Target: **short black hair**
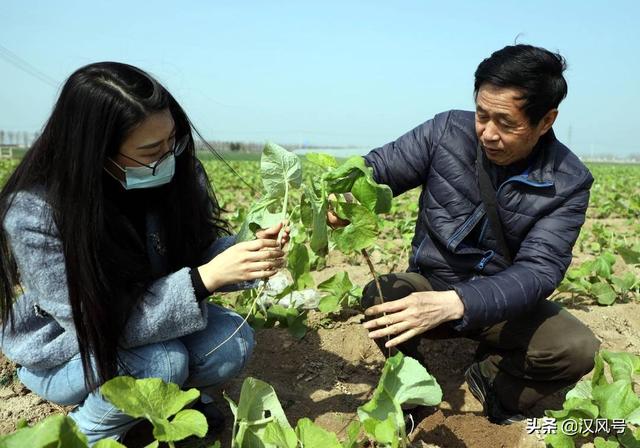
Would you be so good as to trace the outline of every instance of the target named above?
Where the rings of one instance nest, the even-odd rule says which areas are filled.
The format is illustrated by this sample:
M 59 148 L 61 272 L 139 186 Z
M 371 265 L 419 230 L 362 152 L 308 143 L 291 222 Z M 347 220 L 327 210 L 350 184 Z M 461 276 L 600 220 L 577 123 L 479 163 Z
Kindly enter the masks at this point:
M 521 99 L 525 100 L 523 110 L 532 125 L 537 125 L 548 111 L 557 107 L 566 96 L 568 88 L 563 73 L 567 66 L 565 58 L 559 54 L 551 52 L 543 48 L 522 44 L 503 47 L 482 61 L 475 72 L 474 97 L 476 97 L 481 86 L 486 83 L 499 87 L 506 87 L 517 88 L 523 92 Z

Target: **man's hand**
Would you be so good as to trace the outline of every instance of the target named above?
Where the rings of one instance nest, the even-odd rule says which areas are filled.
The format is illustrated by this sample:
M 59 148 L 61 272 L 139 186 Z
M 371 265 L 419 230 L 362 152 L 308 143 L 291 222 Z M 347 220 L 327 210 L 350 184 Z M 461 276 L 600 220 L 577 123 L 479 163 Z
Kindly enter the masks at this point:
M 340 218 L 331 208 L 327 213 L 327 223 L 332 229 L 336 229 L 340 228 L 345 227 L 350 224 L 350 221 Z M 355 202 L 354 196 L 349 192 L 342 194 L 347 203 Z M 332 192 L 328 197 L 329 201 L 336 201 L 337 199 L 335 195 Z
M 374 339 L 387 336 L 398 335 L 385 343 L 385 347 L 393 347 L 411 338 L 437 326 L 445 322 L 461 318 L 464 312 L 464 304 L 455 291 L 424 291 L 413 293 L 404 298 L 388 302 L 368 308 L 365 312 L 365 316 L 373 316 L 379 314 L 386 313 L 386 315 L 363 323 L 364 327 L 370 331 L 369 337 Z

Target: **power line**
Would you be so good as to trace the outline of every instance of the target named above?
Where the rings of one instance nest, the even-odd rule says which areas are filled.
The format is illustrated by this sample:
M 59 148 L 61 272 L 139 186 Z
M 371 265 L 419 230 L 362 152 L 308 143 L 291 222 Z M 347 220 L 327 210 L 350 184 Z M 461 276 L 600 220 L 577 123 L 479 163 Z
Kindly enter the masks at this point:
M 59 85 L 58 81 L 44 73 L 5 47 L 0 44 L 0 57 L 12 65 L 36 78 L 55 89 L 58 89 Z

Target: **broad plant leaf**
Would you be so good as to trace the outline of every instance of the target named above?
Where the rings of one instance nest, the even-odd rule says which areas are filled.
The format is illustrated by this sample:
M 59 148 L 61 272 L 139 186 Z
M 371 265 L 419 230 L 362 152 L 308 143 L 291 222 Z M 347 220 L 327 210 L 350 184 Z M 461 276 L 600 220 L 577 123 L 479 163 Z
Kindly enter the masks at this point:
M 225 395 L 234 416 L 234 421 L 232 447 L 255 447 L 259 448 L 268 447 L 275 447 L 276 445 L 265 441 L 266 429 L 270 422 L 277 422 L 286 433 L 291 427 L 274 390 L 269 384 L 249 376 L 244 380 L 241 390 L 239 402 L 237 406 L 229 397 Z M 272 429 L 269 435 L 274 435 Z
M 602 359 L 609 364 L 610 370 L 614 381 L 621 380 L 632 382 L 634 375 L 640 374 L 640 356 L 624 352 L 616 352 L 606 351 L 602 350 Z
M 622 435 L 618 435 L 618 439 L 624 448 L 640 448 L 640 428 L 636 428 L 634 432 L 627 427 Z
M 305 336 L 305 335 L 308 330 L 306 323 L 307 317 L 307 311 L 301 311 L 295 308 L 286 308 L 278 304 L 276 304 L 268 308 L 267 313 L 268 313 L 267 320 L 270 321 L 276 321 L 280 323 L 281 327 L 288 328 L 289 331 L 295 338 L 300 339 Z M 291 291 L 288 287 L 282 294 L 286 294 Z
M 127 376 L 120 376 L 107 381 L 100 389 L 102 394 L 119 409 L 132 417 L 149 419 L 154 428 L 153 432 L 156 439 L 162 441 L 178 441 L 192 435 L 203 437 L 209 428 L 205 418 L 200 412 L 193 410 L 180 411 L 186 406 L 194 401 L 200 396 L 200 392 L 195 388 L 185 391 L 180 390 L 179 386 L 173 383 L 166 383 L 158 378 L 137 379 Z M 170 417 L 175 415 L 174 419 L 169 421 Z
M 298 421 L 296 428 L 296 433 L 301 443 L 301 447 L 307 447 L 312 448 L 316 447 L 329 448 L 342 448 L 342 446 L 338 440 L 336 434 L 325 430 L 307 418 L 303 418 Z
M 365 207 L 355 203 L 340 203 L 336 210 L 340 218 L 349 220 L 350 224 L 343 228 L 335 230 L 333 233 L 336 244 L 339 250 L 345 253 L 349 253 L 353 251 L 357 252 L 370 246 L 375 242 L 378 236 L 377 216 Z
M 562 410 L 551 410 L 546 412 L 547 415 L 555 418 L 558 420 L 564 420 L 570 418 L 574 419 L 587 418 L 594 419 L 598 417 L 599 410 L 597 406 L 592 403 L 591 399 L 573 397 L 568 399 L 564 402 Z
M 308 162 L 321 168 L 328 169 L 332 169 L 337 167 L 338 163 L 334 156 L 324 153 L 308 153 L 304 155 Z
M 388 418 L 383 421 L 372 419 L 365 420 L 364 427 L 367 433 L 372 435 L 375 441 L 385 446 L 389 446 L 392 448 L 396 448 L 399 444 L 400 438 L 397 431 L 396 423 L 394 414 L 389 414 Z
M 306 183 L 303 187 L 303 193 L 301 197 L 300 212 L 302 222 L 308 232 L 310 232 L 310 246 L 314 253 L 320 256 L 326 256 L 328 252 L 328 233 L 326 221 L 327 218 L 328 204 L 326 197 L 319 197 Z
M 626 294 L 633 289 L 640 283 L 640 279 L 632 272 L 626 272 L 622 277 L 612 276 L 611 280 L 614 285 L 619 289 L 622 294 Z
M 178 441 L 194 435 L 201 438 L 207 434 L 208 428 L 208 424 L 206 418 L 201 412 L 191 409 L 179 411 L 171 421 L 164 419 L 151 418 L 154 428 L 154 435 L 158 441 Z
M 359 288 L 355 287 L 351 281 L 347 272 L 339 272 L 334 275 L 317 286 L 317 289 L 327 293 L 320 301 L 318 308 L 321 311 L 325 313 L 337 312 L 341 309 L 343 304 L 348 301 L 348 297 L 356 295 Z
M 393 195 L 391 190 L 388 186 L 376 183 L 373 177 L 373 169 L 365 164 L 364 158 L 359 156 L 354 156 L 338 167 L 325 175 L 325 180 L 328 193 L 342 193 L 351 192 L 358 201 L 365 207 L 374 213 L 380 214 L 388 212 L 391 208 L 391 204 Z
M 613 439 L 609 439 L 607 440 L 601 437 L 596 437 L 594 440 L 594 447 L 597 448 L 616 448 L 620 447 L 620 445 L 617 441 Z
M 293 282 L 292 288 L 295 290 L 299 290 L 312 287 L 314 286 L 314 282 L 310 272 L 309 255 L 306 246 L 302 244 L 294 244 L 289 251 L 287 262 L 287 267 L 292 276 Z
M 585 381 L 581 381 L 576 384 L 571 390 L 567 392 L 566 397 L 567 400 L 571 398 L 575 398 L 591 400 L 592 398 L 592 386 L 591 381 Z
M 617 295 L 615 291 L 608 283 L 604 282 L 599 282 L 593 285 L 592 284 L 591 292 L 596 298 L 598 303 L 601 305 L 611 305 L 616 301 Z
M 261 160 L 261 176 L 264 189 L 268 197 L 280 199 L 284 197 L 288 187 L 299 188 L 302 182 L 302 171 L 300 161 L 297 155 L 289 151 L 274 143 L 268 142 L 263 149 Z
M 349 424 L 346 430 L 346 439 L 343 441 L 342 446 L 344 448 L 356 448 L 360 446 L 358 439 L 362 425 L 362 423 L 358 421 L 354 421 Z
M 550 434 L 545 436 L 544 441 L 547 446 L 551 448 L 575 448 L 575 444 L 572 437 L 568 436 L 564 434 L 560 431 L 555 434 Z
M 272 227 L 278 224 L 284 220 L 285 216 L 281 209 L 282 207 L 281 201 L 273 198 L 265 197 L 252 205 L 247 214 L 241 228 L 236 237 L 237 242 L 245 241 L 253 239 L 256 231 Z M 280 210 L 273 211 L 279 206 Z
M 609 419 L 625 419 L 629 421 L 629 416 L 633 414 L 636 416 L 640 407 L 640 399 L 635 393 L 632 385 L 629 381 L 619 380 L 610 384 L 598 385 L 593 388 L 593 394 L 594 400 L 600 405 L 600 416 Z M 639 421 L 629 423 L 640 424 Z
M 289 427 L 284 427 L 277 421 L 272 421 L 265 427 L 264 441 L 275 446 L 285 448 L 296 448 L 298 444 L 298 439 L 294 430 Z
M 364 405 L 358 408 L 358 416 L 366 428 L 372 428 L 371 423 L 367 423 L 368 420 L 374 420 L 380 423 L 392 417 L 396 428 L 404 435 L 404 419 L 401 407 L 403 403 L 431 406 L 438 404 L 442 399 L 442 390 L 436 381 L 417 360 L 404 356 L 400 352 L 386 360 L 381 377 L 371 400 Z M 376 436 L 368 432 L 372 436 Z
M 87 438 L 78 428 L 73 420 L 69 417 L 60 414 L 56 414 L 48 417 L 32 427 L 24 427 L 11 434 L 0 437 L 0 448 L 87 448 Z
M 618 247 L 617 251 L 623 259 L 624 263 L 631 265 L 640 264 L 640 252 L 628 247 Z

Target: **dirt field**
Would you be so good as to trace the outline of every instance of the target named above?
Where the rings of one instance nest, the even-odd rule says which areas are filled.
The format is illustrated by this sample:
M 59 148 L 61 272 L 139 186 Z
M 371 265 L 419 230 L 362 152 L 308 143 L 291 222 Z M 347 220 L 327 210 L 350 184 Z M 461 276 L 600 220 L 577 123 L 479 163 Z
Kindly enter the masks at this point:
M 311 313 L 309 321 L 312 330 L 301 340 L 296 340 L 285 330 L 277 328 L 259 331 L 254 356 L 243 376 L 227 386 L 227 393 L 237 400 L 243 378 L 250 375 L 269 382 L 277 392 L 290 421 L 294 424 L 299 418 L 309 417 L 324 427 L 341 435 L 355 415 L 356 408 L 367 401 L 378 380 L 384 358 L 360 324 L 363 315 L 346 311 L 335 320 L 323 319 L 321 314 Z M 527 435 L 524 423 L 505 427 L 491 424 L 482 416 L 480 404 L 469 392 L 463 378 L 463 372 L 472 359 L 476 343 L 465 338 L 424 342 L 422 348 L 430 369 L 442 387 L 445 397 L 440 405 L 426 413 L 426 418 L 417 424 L 411 436 L 414 446 L 453 448 L 465 447 L 480 448 L 522 448 L 545 447 L 539 436 Z M 568 307 L 570 311 L 587 324 L 603 342 L 602 348 L 640 353 L 640 316 L 637 303 L 617 304 L 611 307 L 586 306 Z M 54 412 L 64 412 L 70 410 L 43 401 L 14 380 L 14 366 L 0 355 L 0 434 L 13 431 L 18 420 L 23 418 L 32 423 Z M 315 276 L 321 280 L 340 270 L 348 270 L 353 282 L 364 285 L 370 276 L 365 266 L 350 266 L 337 261 Z M 560 408 L 564 397 L 560 393 L 546 399 L 535 410 L 540 416 L 545 408 Z M 229 446 L 230 426 L 221 438 L 224 446 Z M 220 405 L 232 421 L 228 407 L 220 397 Z M 205 446 L 199 442 L 189 442 L 181 445 L 190 447 Z

